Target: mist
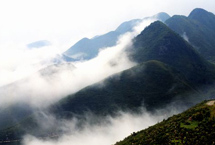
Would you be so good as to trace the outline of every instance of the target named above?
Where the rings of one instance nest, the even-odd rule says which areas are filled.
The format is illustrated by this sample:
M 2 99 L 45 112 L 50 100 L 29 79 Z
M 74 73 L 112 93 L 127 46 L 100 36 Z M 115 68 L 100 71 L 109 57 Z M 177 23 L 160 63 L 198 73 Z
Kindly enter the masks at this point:
M 5 78 L 5 80 L 11 83 L 11 84 L 4 86 L 0 88 L 1 99 L 0 103 L 1 107 L 10 105 L 14 104 L 18 102 L 25 103 L 29 104 L 34 107 L 45 107 L 49 105 L 70 94 L 74 93 L 83 88 L 94 83 L 98 82 L 111 75 L 122 71 L 132 67 L 136 64 L 128 59 L 129 54 L 127 50 L 132 47 L 132 39 L 142 31 L 148 25 L 155 20 L 146 19 L 137 25 L 132 32 L 127 33 L 119 37 L 118 41 L 116 46 L 105 48 L 101 48 L 98 56 L 90 60 L 86 61 L 81 61 L 70 63 L 64 63 L 60 64 L 52 65 L 50 59 L 44 59 L 47 58 L 51 58 L 53 53 L 50 54 L 51 46 L 47 46 L 43 51 L 43 48 L 39 49 L 26 50 L 24 54 L 19 55 L 14 58 L 10 57 L 11 61 L 10 62 L 2 61 L 4 68 L 1 72 L 2 78 L 2 83 Z
M 174 114 L 178 113 L 183 109 L 179 109 L 170 105 L 170 106 L 165 109 L 161 110 L 157 110 L 154 114 L 147 112 L 143 107 L 141 112 L 137 113 L 127 112 L 120 112 L 119 110 L 117 117 L 108 116 L 101 118 L 92 114 L 86 115 L 86 119 L 81 128 L 77 127 L 79 122 L 78 118 L 74 118 L 71 120 L 62 120 L 58 124 L 61 129 L 62 133 L 61 135 L 53 134 L 46 138 L 38 138 L 34 136 L 30 135 L 26 135 L 22 141 L 23 145 L 87 145 L 110 145 L 114 144 L 118 141 L 122 140 L 129 135 L 133 133 L 141 130 L 153 125 Z M 51 118 L 47 123 L 53 122 L 53 116 Z M 48 138 L 52 136 L 54 137 L 54 139 Z M 97 123 L 91 123 L 95 121 Z

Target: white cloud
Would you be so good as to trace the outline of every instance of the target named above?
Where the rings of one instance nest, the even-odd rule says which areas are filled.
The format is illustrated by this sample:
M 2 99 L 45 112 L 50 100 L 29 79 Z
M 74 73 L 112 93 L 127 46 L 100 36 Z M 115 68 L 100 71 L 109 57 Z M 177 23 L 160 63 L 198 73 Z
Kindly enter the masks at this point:
M 143 109 L 141 113 L 137 114 L 133 113 L 129 113 L 121 112 L 116 116 L 118 117 L 110 117 L 100 118 L 100 123 L 96 124 L 91 124 L 88 122 L 92 122 L 98 117 L 91 115 L 93 116 L 88 116 L 85 123 L 81 128 L 77 128 L 77 125 L 78 121 L 79 120 L 75 119 L 68 121 L 61 121 L 59 126 L 63 132 L 64 131 L 66 132 L 62 134 L 61 134 L 58 139 L 45 139 L 37 138 L 33 136 L 26 135 L 24 138 L 23 143 L 25 145 L 110 145 L 115 143 L 118 141 L 122 140 L 127 136 L 134 132 L 141 130 L 157 123 L 163 119 L 173 114 L 178 113 L 178 111 L 176 112 L 172 107 L 172 110 L 169 110 L 167 114 L 163 114 L 163 112 L 160 112 L 157 114 L 152 115 Z M 53 118 L 50 119 L 53 120 Z
M 132 39 L 137 35 L 147 26 L 154 20 L 145 20 L 133 29 L 135 31 L 127 33 L 119 38 L 117 45 L 112 47 L 104 48 L 101 49 L 97 57 L 88 61 L 81 61 L 70 64 L 63 64 L 55 66 L 49 66 L 48 67 L 49 63 L 40 63 L 40 62 L 36 63 L 39 60 L 43 60 L 44 58 L 50 55 L 48 50 L 53 50 L 51 48 L 46 51 L 40 49 L 27 50 L 26 53 L 17 56 L 15 55 L 10 57 L 12 69 L 16 71 L 6 68 L 5 69 L 6 72 L 1 72 L 3 76 L 1 81 L 6 81 L 19 79 L 21 77 L 28 75 L 34 70 L 38 69 L 40 67 L 48 66 L 45 70 L 40 71 L 42 73 L 35 73 L 27 78 L 17 82 L 5 87 L 0 88 L 1 100 L 0 104 L 3 106 L 6 104 L 12 104 L 18 102 L 23 102 L 38 107 L 43 107 L 48 105 L 54 102 L 87 86 L 100 81 L 107 77 L 111 75 L 122 71 L 131 67 L 136 64 L 129 60 L 127 52 L 125 50 L 132 47 Z M 37 65 L 31 65 L 35 62 Z M 7 62 L 5 67 L 10 63 Z M 3 79 L 11 77 L 10 79 Z M 44 75 L 44 71 L 46 75 Z
M 2 86 L 24 78 L 39 70 L 47 65 L 51 64 L 50 59 L 54 57 L 58 52 L 59 54 L 58 49 L 52 46 L 48 46 L 44 47 L 41 49 L 33 49 L 31 50 L 25 47 L 13 46 L 6 46 L 2 49 L 0 49 L 0 86 Z

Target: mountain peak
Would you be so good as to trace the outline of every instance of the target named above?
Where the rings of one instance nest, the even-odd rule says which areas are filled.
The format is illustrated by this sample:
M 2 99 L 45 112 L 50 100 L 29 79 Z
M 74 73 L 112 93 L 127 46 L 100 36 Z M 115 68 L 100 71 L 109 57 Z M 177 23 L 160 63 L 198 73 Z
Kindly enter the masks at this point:
M 197 8 L 193 10 L 188 17 L 189 18 L 197 21 L 205 26 L 210 28 L 213 29 L 214 29 L 215 23 L 215 15 L 212 13 L 200 8 Z
M 191 46 L 182 39 L 179 35 L 174 32 L 163 23 L 159 21 L 156 21 L 150 25 L 141 32 L 141 34 L 136 37 L 134 42 L 135 52 L 134 60 L 140 63 L 144 61 L 153 60 L 158 60 L 168 64 L 174 65 L 173 66 L 179 62 L 183 62 L 183 60 L 178 60 L 183 56 L 189 60 L 192 58 L 189 56 L 197 56 L 197 55 Z
M 161 12 L 157 14 L 153 17 L 155 17 L 161 21 L 164 22 L 171 17 L 166 13 L 165 12 Z
M 192 83 L 206 83 L 202 78 L 206 77 L 205 76 L 205 71 L 209 68 L 209 64 L 196 52 L 192 46 L 181 37 L 169 28 L 163 23 L 158 21 L 156 21 L 143 30 L 140 35 L 137 36 L 134 41 L 134 52 L 131 56 L 132 59 L 137 62 L 140 63 L 151 60 L 157 60 L 169 65 L 169 66 L 173 67 L 184 75 L 189 81 L 190 79 Z
M 196 8 L 192 11 L 191 12 L 189 15 L 189 17 L 193 17 L 198 15 L 201 14 L 199 15 L 204 14 L 210 13 L 209 12 L 201 8 Z

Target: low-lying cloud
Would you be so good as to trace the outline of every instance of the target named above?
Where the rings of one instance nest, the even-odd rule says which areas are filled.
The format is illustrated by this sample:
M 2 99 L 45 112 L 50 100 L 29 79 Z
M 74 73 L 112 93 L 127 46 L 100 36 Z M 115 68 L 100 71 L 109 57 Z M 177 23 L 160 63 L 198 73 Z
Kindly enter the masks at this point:
M 2 73 L 1 71 L 2 80 L 7 79 L 12 81 L 21 80 L 7 86 L 1 87 L 0 90 L 1 98 L 0 105 L 3 106 L 13 104 L 17 102 L 23 102 L 31 105 L 35 107 L 43 107 L 48 105 L 70 94 L 74 93 L 83 88 L 87 86 L 102 80 L 107 77 L 115 73 L 117 73 L 129 68 L 130 68 L 136 64 L 130 61 L 126 50 L 132 47 L 132 39 L 141 32 L 144 28 L 154 21 L 154 20 L 147 19 L 149 20 L 144 20 L 135 27 L 133 32 L 126 33 L 126 34 L 120 37 L 116 46 L 105 48 L 101 48 L 101 49 L 97 57 L 88 61 L 83 61 L 75 62 L 71 64 L 60 64 L 53 66 L 49 66 L 50 62 L 42 61 L 40 60 L 44 60 L 44 56 L 42 54 L 44 53 L 43 48 L 39 49 L 27 50 L 27 54 L 18 56 L 15 55 L 15 60 L 10 56 L 11 63 L 3 64 L 8 72 Z M 46 68 L 41 70 L 38 72 L 34 72 L 40 68 Z M 10 72 L 13 77 L 10 79 Z M 44 69 L 47 75 L 44 75 Z M 35 65 L 31 64 L 35 61 Z M 11 68 L 6 68 L 11 65 Z M 23 76 L 30 76 L 26 78 Z M 48 47 L 47 50 L 51 50 Z M 32 61 L 28 62 L 28 59 Z M 47 56 L 46 52 L 44 55 Z M 34 56 L 33 59 L 30 57 Z M 29 75 L 33 73 L 33 75 Z
M 110 145 L 115 143 L 123 139 L 127 136 L 131 134 L 132 132 L 136 132 L 157 123 L 171 115 L 177 113 L 179 113 L 172 108 L 168 110 L 158 111 L 159 112 L 153 115 L 147 112 L 143 109 L 141 113 L 131 113 L 119 112 L 117 117 L 110 117 L 100 118 L 98 123 L 92 124 L 88 122 L 92 122 L 98 117 L 91 115 L 87 116 L 86 122 L 84 124 L 81 128 L 77 128 L 78 120 L 74 119 L 69 121 L 63 121 L 57 124 L 61 124 L 60 128 L 64 133 L 60 135 L 58 139 L 39 138 L 29 135 L 24 136 L 23 145 Z M 56 135 L 54 132 L 50 137 Z M 50 119 L 53 120 L 53 118 Z

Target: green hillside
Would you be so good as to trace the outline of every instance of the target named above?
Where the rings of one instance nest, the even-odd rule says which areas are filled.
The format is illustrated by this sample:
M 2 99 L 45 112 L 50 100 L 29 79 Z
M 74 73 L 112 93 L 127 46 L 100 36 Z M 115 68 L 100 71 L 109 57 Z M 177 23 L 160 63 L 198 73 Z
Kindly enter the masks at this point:
M 215 76 L 214 77 L 215 70 L 214 66 L 208 62 L 202 57 L 201 57 L 199 53 L 195 51 L 193 47 L 189 44 L 177 34 L 171 30 L 164 24 L 158 21 L 152 24 L 148 27 L 139 35 L 138 35 L 134 41 L 134 52 L 132 56 L 133 60 L 140 63 L 145 61 L 152 60 L 157 60 L 167 64 L 174 68 L 183 74 L 192 85 L 195 86 L 206 84 L 207 85 L 213 83 Z
M 188 40 L 191 45 L 206 59 L 214 62 L 215 60 L 215 15 L 202 9 L 197 8 L 192 11 L 188 17 L 176 15 L 172 17 L 165 22 L 168 26 L 170 28 L 182 36 L 187 37 Z
M 215 133 L 215 100 L 210 100 L 212 101 L 205 101 L 195 106 L 180 114 L 176 115 L 173 116 L 159 123 L 144 130 L 134 133 L 133 133 L 122 141 L 116 143 L 115 145 L 148 145 L 152 144 L 163 145 L 172 144 L 185 145 L 211 145 L 215 144 L 215 137 L 214 139 Z
M 161 22 L 157 21 L 148 26 L 143 32 L 134 39 L 134 47 L 131 51 L 131 58 L 139 64 L 135 67 L 110 77 L 101 82 L 83 89 L 76 93 L 68 96 L 56 104 L 52 106 L 52 110 L 58 114 L 62 114 L 62 112 L 81 114 L 88 112 L 88 111 L 99 114 L 105 114 L 113 112 L 118 109 L 130 109 L 134 110 L 143 105 L 150 110 L 166 105 L 176 98 L 182 101 L 187 100 L 190 94 L 195 94 L 200 100 L 205 97 L 202 92 L 201 87 L 209 85 L 212 85 L 215 79 L 215 66 L 208 62 L 197 53 L 189 43 L 188 43 L 177 34 Z

